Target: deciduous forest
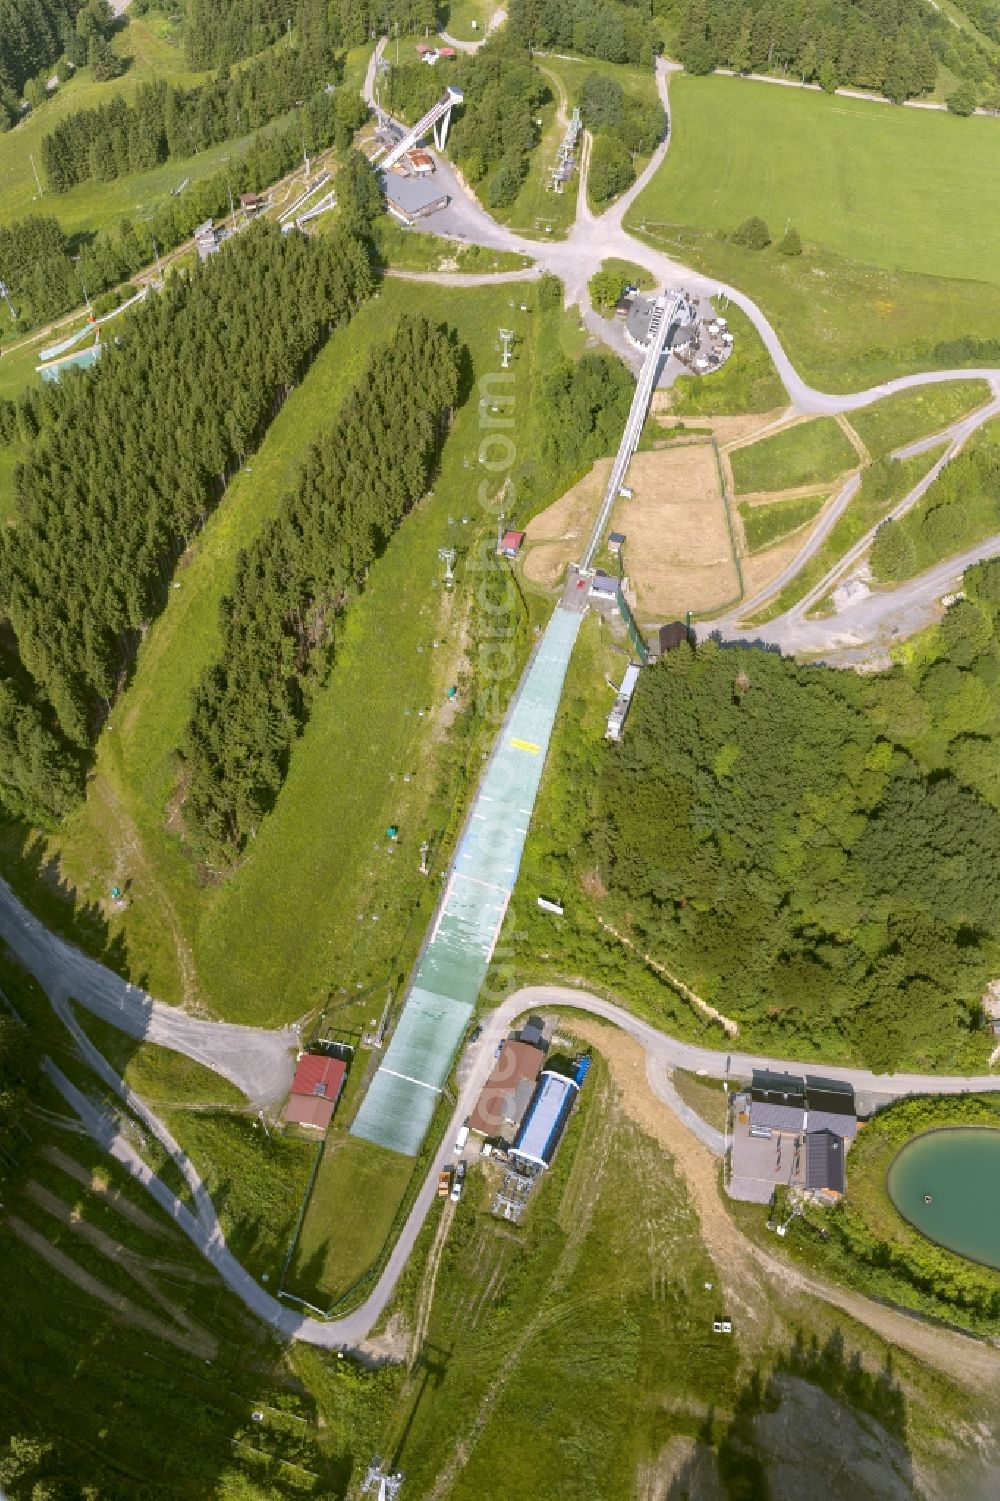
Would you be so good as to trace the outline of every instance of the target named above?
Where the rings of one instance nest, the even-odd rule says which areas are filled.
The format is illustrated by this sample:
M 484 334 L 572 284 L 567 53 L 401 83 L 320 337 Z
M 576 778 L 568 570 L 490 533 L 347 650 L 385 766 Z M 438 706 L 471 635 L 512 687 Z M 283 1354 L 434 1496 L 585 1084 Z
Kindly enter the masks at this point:
M 966 573 L 966 592 L 906 666 L 869 677 L 796 663 L 760 650 L 682 647 L 643 673 L 625 738 L 619 745 L 563 740 L 553 774 L 557 800 L 541 837 L 551 856 L 544 878 L 560 890 L 559 869 L 576 872 L 576 916 L 561 935 L 548 924 L 546 946 L 565 946 L 559 962 L 576 974 L 600 970 L 586 912 L 596 911 L 705 999 L 736 1019 L 757 1045 L 849 1054 L 880 1070 L 920 1063 L 953 1066 L 973 1059 L 981 996 L 1000 963 L 1000 564 L 988 563 Z

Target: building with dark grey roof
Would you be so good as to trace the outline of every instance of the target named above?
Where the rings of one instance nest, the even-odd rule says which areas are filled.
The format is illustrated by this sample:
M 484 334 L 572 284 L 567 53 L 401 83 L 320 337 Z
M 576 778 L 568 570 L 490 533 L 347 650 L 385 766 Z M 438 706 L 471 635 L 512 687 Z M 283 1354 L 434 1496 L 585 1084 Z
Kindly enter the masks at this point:
M 804 1173 L 804 1187 L 814 1191 L 843 1195 L 846 1189 L 846 1179 L 845 1162 L 846 1148 L 844 1139 L 830 1130 L 823 1129 L 810 1132 L 806 1137 L 806 1147 Z
M 777 1185 L 797 1186 L 812 1192 L 842 1195 L 846 1187 L 845 1157 L 858 1129 L 853 1086 L 816 1075 L 801 1076 L 754 1069 L 750 1088 L 734 1102 L 731 1168 L 729 1191 L 733 1198 L 766 1203 Z
M 432 180 L 422 177 L 409 177 L 392 172 L 382 174 L 382 182 L 389 211 L 405 223 L 411 224 L 447 206 L 448 194 Z

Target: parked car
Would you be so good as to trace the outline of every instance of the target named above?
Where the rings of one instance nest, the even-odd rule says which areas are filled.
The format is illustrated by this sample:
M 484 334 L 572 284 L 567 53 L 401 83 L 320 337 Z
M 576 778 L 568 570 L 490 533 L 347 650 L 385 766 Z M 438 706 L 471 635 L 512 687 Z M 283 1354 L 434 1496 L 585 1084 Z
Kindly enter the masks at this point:
M 465 1162 L 460 1162 L 455 1171 L 450 1194 L 451 1201 L 457 1203 L 460 1199 L 463 1191 L 466 1169 Z
M 469 1035 L 469 1042 L 474 1043 L 478 1041 L 482 1034 L 482 1026 L 478 1024 L 473 1027 L 473 1028 Z

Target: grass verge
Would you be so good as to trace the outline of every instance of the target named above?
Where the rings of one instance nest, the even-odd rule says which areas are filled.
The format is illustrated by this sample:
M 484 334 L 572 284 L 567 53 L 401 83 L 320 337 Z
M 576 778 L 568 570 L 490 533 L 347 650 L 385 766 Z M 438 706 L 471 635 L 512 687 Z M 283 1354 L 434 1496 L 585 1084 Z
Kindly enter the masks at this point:
M 821 496 L 812 496 L 752 506 L 744 503 L 739 505 L 739 512 L 742 522 L 748 552 L 752 554 L 762 551 L 779 540 L 789 536 L 814 518 L 825 503 L 825 498 Z

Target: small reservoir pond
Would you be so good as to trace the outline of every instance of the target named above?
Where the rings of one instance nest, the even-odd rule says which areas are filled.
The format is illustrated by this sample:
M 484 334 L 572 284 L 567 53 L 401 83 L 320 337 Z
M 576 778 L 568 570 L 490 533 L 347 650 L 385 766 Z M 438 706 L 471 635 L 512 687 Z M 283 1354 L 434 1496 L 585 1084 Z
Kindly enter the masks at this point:
M 911 1225 L 937 1244 L 968 1258 L 1000 1270 L 1000 1129 L 961 1127 L 928 1131 L 903 1146 L 888 1170 L 887 1189 L 896 1208 Z

